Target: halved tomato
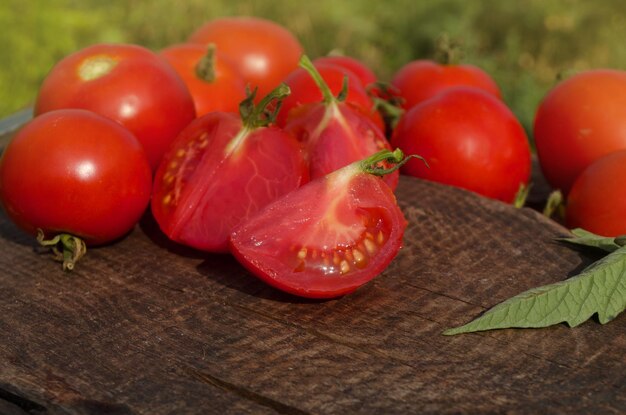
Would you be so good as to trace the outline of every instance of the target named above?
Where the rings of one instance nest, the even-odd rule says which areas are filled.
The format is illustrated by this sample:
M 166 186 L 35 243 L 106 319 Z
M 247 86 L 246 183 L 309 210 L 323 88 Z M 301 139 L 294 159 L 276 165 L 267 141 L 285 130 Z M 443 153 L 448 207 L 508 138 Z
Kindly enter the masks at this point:
M 230 236 L 231 253 L 252 273 L 274 287 L 299 296 L 314 298 L 332 298 L 352 292 L 381 273 L 389 264 L 399 251 L 407 222 L 396 202 L 394 194 L 381 178 L 374 175 L 379 168 L 379 162 L 396 163 L 404 157 L 400 151 L 392 152 L 384 150 L 366 160 L 353 163 L 307 184 L 272 203 L 238 227 Z

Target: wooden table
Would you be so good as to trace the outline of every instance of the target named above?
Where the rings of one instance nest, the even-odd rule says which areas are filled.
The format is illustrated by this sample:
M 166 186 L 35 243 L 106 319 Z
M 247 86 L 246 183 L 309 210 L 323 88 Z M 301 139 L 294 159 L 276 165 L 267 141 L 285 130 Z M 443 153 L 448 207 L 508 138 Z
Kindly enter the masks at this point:
M 594 259 L 552 240 L 568 231 L 531 209 L 518 209 L 456 189 L 403 177 L 396 194 L 409 222 L 402 251 L 383 274 L 351 295 L 331 301 L 307 301 L 278 292 L 252 277 L 229 256 L 204 254 L 167 242 L 148 214 L 134 231 L 116 244 L 91 250 L 72 274 L 64 273 L 58 264 L 35 252 L 33 239 L 15 228 L 2 213 L 0 221 L 0 414 L 257 414 L 556 413 L 626 413 L 626 391 L 624 355 L 626 351 L 626 319 L 623 315 L 604 327 L 592 320 L 573 330 L 563 325 L 537 330 L 505 330 L 446 337 L 442 330 L 468 321 L 496 303 L 529 288 L 567 278 Z

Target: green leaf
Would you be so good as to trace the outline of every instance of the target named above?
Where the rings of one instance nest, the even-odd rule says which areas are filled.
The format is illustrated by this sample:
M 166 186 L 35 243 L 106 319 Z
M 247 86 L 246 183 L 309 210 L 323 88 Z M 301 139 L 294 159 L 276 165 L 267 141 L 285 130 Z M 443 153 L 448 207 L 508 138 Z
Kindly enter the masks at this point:
M 600 236 L 580 228 L 576 228 L 571 231 L 574 236 L 573 238 L 556 238 L 560 241 L 582 246 L 598 248 L 608 252 L 612 252 L 618 249 L 623 245 L 621 242 L 621 237 L 616 238 Z
M 495 306 L 476 319 L 462 326 L 446 330 L 443 334 L 449 335 L 503 328 L 540 328 L 564 322 L 573 328 L 584 322 L 597 313 L 600 324 L 604 324 L 612 320 L 626 308 L 626 247 L 621 247 L 588 267 L 576 276 L 567 280 L 529 290 L 505 301 Z

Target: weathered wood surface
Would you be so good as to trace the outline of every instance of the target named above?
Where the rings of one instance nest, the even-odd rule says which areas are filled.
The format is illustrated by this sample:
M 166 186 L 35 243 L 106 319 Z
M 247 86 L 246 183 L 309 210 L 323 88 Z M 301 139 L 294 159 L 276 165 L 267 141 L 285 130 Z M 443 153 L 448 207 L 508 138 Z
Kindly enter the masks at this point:
M 625 316 L 603 326 L 592 320 L 573 330 L 563 325 L 539 330 L 505 330 L 449 337 L 441 336 L 443 329 L 466 322 L 494 304 L 531 287 L 567 278 L 593 259 L 552 240 L 567 231 L 529 208 L 520 210 L 458 190 L 403 177 L 397 194 L 409 223 L 401 253 L 383 274 L 351 295 L 331 301 L 306 301 L 279 292 L 254 279 L 229 256 L 207 255 L 169 243 L 147 215 L 133 232 L 116 244 L 91 250 L 72 274 L 63 273 L 47 256 L 35 253 L 33 241 L 0 215 L 0 414 L 138 414 L 285 413 L 289 414 L 524 413 L 626 413 Z

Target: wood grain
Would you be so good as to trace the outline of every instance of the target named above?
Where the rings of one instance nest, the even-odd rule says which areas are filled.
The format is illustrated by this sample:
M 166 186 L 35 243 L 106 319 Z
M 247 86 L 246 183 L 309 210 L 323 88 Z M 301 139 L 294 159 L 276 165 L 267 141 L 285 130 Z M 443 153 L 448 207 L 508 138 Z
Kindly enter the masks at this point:
M 328 301 L 303 300 L 277 291 L 252 277 L 228 255 L 208 255 L 173 244 L 160 233 L 149 215 L 125 238 L 108 246 L 92 249 L 71 275 L 43 254 L 35 252 L 33 240 L 0 216 L 0 414 L 267 414 L 524 413 L 622 413 L 626 411 L 626 388 L 623 353 L 626 348 L 626 321 L 622 315 L 605 327 L 592 320 L 573 330 L 562 325 L 539 330 L 505 330 L 449 337 L 440 335 L 443 329 L 469 321 L 487 308 L 528 288 L 567 278 L 595 259 L 552 241 L 568 231 L 530 209 L 517 209 L 461 190 L 404 177 L 396 194 L 409 222 L 402 251 L 383 274 L 351 295 Z

